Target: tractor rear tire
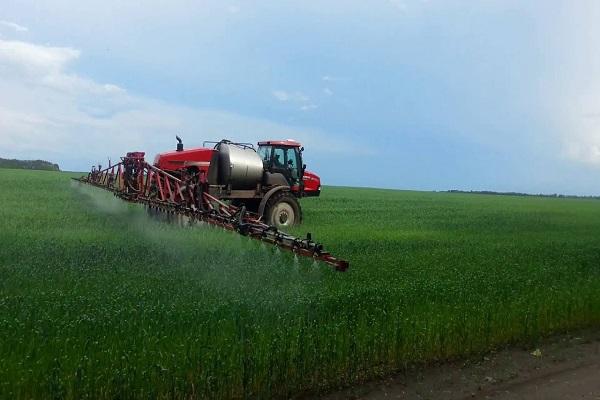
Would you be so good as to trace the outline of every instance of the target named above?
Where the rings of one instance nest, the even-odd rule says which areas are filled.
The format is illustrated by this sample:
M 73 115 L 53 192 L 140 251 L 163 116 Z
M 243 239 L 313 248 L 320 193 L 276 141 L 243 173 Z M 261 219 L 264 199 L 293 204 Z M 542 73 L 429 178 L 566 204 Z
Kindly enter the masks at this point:
M 274 194 L 267 202 L 264 214 L 265 220 L 267 224 L 280 228 L 286 228 L 299 225 L 302 220 L 302 211 L 297 198 L 291 193 L 287 191 L 281 191 Z

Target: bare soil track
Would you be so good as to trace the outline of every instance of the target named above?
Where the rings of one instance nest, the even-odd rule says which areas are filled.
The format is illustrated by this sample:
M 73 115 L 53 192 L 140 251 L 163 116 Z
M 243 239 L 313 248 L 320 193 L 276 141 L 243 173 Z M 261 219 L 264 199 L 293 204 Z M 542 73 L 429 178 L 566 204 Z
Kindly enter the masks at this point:
M 574 334 L 557 336 L 543 340 L 536 346 L 525 348 L 510 348 L 468 360 L 443 364 L 427 368 L 416 368 L 383 380 L 345 389 L 339 392 L 320 397 L 327 400 L 356 399 L 374 400 L 385 399 L 429 399 L 433 400 L 486 399 L 502 400 L 533 399 L 589 399 L 600 400 L 600 331 L 587 331 Z

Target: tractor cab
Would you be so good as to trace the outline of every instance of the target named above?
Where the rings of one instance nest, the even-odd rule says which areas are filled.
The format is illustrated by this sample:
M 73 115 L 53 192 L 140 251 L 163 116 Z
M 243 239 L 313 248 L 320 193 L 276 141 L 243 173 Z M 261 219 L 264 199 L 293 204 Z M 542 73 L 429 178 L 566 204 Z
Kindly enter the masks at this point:
M 289 139 L 287 140 L 278 140 L 262 141 L 258 143 L 258 153 L 263 162 L 264 170 L 273 173 L 279 173 L 284 176 L 291 189 L 298 197 L 315 196 L 320 196 L 321 185 L 319 176 L 312 172 L 308 171 L 303 163 L 302 156 L 303 148 L 300 143 L 294 140 Z
M 265 170 L 274 173 L 281 173 L 289 183 L 290 187 L 300 187 L 302 183 L 303 172 L 302 155 L 303 148 L 299 142 L 290 139 L 281 141 L 263 141 L 258 143 L 258 153 L 262 159 Z

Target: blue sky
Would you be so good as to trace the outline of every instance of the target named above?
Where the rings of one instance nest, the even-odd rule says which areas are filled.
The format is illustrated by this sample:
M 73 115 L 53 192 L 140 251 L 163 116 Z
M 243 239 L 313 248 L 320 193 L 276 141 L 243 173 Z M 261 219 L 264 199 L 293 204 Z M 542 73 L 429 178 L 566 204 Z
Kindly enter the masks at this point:
M 201 145 L 203 140 L 226 138 L 255 142 L 267 138 L 294 138 L 304 142 L 306 162 L 327 184 L 433 190 L 460 189 L 589 194 L 600 194 L 600 27 L 600 3 L 593 1 L 460 1 L 446 0 L 316 1 L 312 2 L 274 1 L 31 1 L 4 0 L 0 12 L 0 157 L 45 158 L 60 163 L 63 169 L 83 170 L 96 161 L 141 148 L 151 154 L 174 147 L 174 134 L 182 135 L 186 146 Z

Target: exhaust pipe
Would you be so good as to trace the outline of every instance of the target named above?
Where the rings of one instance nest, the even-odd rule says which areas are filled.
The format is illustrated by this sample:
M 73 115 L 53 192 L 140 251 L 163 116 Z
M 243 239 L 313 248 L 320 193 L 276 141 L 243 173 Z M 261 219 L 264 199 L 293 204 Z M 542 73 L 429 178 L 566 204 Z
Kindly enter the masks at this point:
M 182 139 L 178 136 L 176 136 L 177 142 L 178 140 L 176 151 L 181 152 L 179 151 L 183 151 L 183 146 Z

